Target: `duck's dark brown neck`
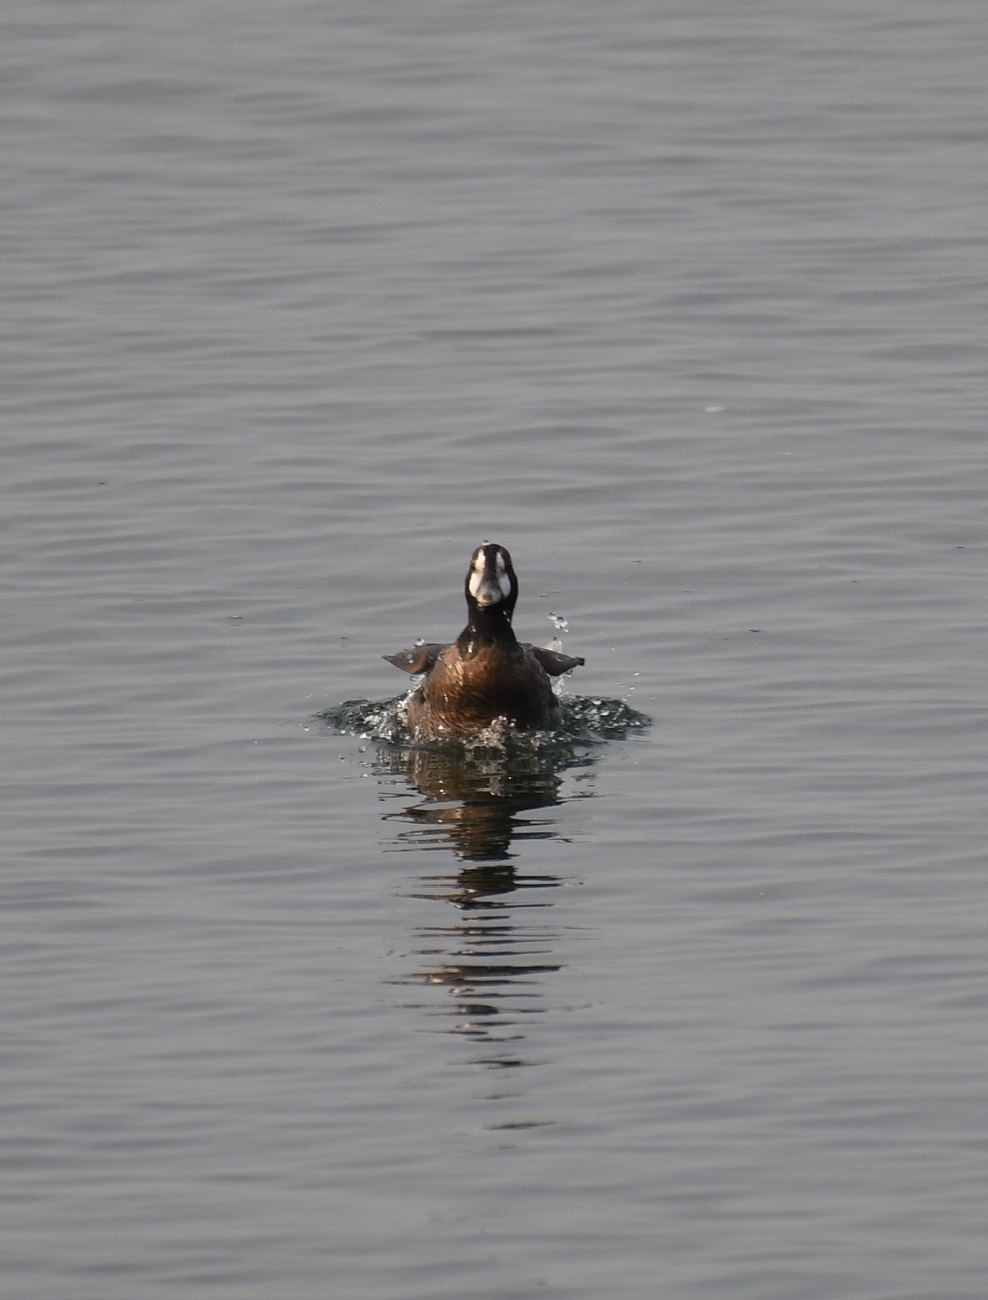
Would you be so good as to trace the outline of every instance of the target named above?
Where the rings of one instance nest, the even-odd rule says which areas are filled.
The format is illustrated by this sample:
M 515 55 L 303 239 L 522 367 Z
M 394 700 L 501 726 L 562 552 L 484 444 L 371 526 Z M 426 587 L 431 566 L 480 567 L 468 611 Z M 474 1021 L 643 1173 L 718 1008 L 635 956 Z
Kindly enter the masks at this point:
M 457 643 L 461 653 L 468 654 L 482 646 L 495 646 L 513 647 L 518 644 L 510 622 L 511 612 L 506 606 L 502 605 L 487 608 L 478 606 L 475 602 L 468 601 L 469 621 L 458 638 Z

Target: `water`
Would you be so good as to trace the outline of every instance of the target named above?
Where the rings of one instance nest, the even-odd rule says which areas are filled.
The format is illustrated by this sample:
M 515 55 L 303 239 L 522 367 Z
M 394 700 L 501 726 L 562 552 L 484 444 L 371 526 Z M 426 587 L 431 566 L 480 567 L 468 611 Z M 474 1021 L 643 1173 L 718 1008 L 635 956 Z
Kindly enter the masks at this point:
M 672 4 L 160 4 L 11 2 L 5 5 L 0 262 L 3 877 L 2 1238 L 6 1294 L 26 1300 L 133 1300 L 134 1295 L 455 1300 L 540 1297 L 981 1300 L 986 1259 L 986 600 L 984 18 L 972 3 Z M 574 710 L 622 699 L 654 725 L 553 755 L 419 760 L 324 721 L 345 700 L 387 701 L 408 683 L 379 656 L 460 630 L 465 563 L 485 536 L 510 546 L 520 577 L 519 634 L 587 658 L 567 684 Z

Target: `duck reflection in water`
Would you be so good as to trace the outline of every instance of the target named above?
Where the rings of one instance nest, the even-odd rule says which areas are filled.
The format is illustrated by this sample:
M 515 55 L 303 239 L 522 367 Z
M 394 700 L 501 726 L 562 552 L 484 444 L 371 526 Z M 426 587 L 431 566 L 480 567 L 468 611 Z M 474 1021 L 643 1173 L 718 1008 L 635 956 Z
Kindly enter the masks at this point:
M 395 815 L 415 828 L 399 833 L 399 840 L 424 846 L 447 847 L 459 857 L 472 862 L 500 862 L 512 856 L 512 841 L 557 838 L 549 823 L 539 825 L 523 818 L 523 812 L 561 804 L 562 771 L 575 765 L 589 767 L 591 760 L 586 754 L 578 755 L 571 746 L 536 747 L 523 742 L 500 749 L 480 749 L 455 745 L 398 751 L 388 758 L 381 754 L 377 770 L 403 774 L 412 786 L 426 796 L 426 802 L 411 804 Z
M 564 882 L 556 875 L 523 871 L 515 865 L 518 844 L 559 840 L 551 822 L 526 820 L 524 813 L 562 804 L 563 771 L 572 766 L 590 767 L 590 756 L 571 747 L 506 744 L 504 749 L 479 749 L 457 745 L 395 750 L 379 754 L 378 773 L 399 776 L 424 797 L 387 816 L 407 824 L 396 836 L 400 847 L 450 852 L 460 863 L 457 871 L 421 876 L 412 896 L 451 904 L 460 914 L 456 920 L 417 928 L 418 952 L 426 966 L 400 982 L 445 986 L 454 1000 L 441 1012 L 456 1017 L 452 1032 L 488 1044 L 514 1043 L 525 1037 L 518 1025 L 523 1017 L 545 1012 L 545 977 L 562 967 L 555 954 L 561 934 L 559 928 L 546 924 L 551 892 Z M 501 1049 L 481 1062 L 495 1069 L 527 1064 L 514 1048 L 507 1054 Z

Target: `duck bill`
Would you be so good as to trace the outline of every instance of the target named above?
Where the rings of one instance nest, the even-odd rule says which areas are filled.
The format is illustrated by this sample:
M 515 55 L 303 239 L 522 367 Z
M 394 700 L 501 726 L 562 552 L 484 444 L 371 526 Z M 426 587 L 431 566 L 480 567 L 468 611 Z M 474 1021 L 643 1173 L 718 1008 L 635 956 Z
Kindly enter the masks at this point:
M 504 598 L 504 594 L 496 577 L 489 577 L 486 573 L 476 586 L 473 593 L 476 604 L 484 609 L 501 603 Z

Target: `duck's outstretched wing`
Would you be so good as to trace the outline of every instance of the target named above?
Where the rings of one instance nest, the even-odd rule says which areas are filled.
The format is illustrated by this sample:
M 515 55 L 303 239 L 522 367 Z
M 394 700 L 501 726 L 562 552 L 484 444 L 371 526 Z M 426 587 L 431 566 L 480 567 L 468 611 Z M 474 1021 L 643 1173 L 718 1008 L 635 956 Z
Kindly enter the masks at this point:
M 442 643 L 429 643 L 403 650 L 393 655 L 381 656 L 387 661 L 397 668 L 411 675 L 416 675 L 428 672 L 441 654 L 448 646 Z
M 584 665 L 585 661 L 583 657 L 572 657 L 540 646 L 529 646 L 528 648 L 547 673 L 552 676 L 557 676 L 573 670 L 578 666 Z

